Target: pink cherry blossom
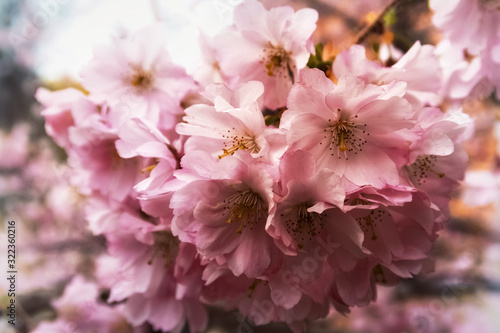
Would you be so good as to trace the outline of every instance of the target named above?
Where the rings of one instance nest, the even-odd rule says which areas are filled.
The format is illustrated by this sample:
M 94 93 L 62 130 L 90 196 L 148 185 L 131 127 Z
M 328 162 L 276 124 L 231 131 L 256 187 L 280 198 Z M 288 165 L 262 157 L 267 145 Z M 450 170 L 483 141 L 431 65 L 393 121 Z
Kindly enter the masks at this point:
M 465 53 L 454 45 L 448 40 L 443 40 L 437 45 L 436 50 L 440 60 L 440 64 L 443 74 L 443 87 L 442 94 L 443 98 L 447 98 L 453 101 L 459 101 L 464 99 L 474 92 L 476 87 L 481 87 L 480 95 L 484 95 L 489 94 L 491 90 L 490 83 L 485 82 L 485 74 L 484 61 L 479 57 L 473 57 L 472 59 Z
M 214 83 L 230 82 L 229 78 L 223 78 L 219 65 L 217 58 L 217 54 L 215 45 L 215 39 L 205 34 L 203 30 L 200 30 L 200 34 L 198 38 L 198 45 L 201 51 L 202 59 L 202 64 L 194 71 L 193 76 L 195 80 L 199 82 L 204 86 L 216 82 Z
M 157 160 L 148 169 L 153 170 L 156 165 L 163 162 L 172 170 L 176 168 L 180 158 L 179 153 L 171 142 L 151 123 L 145 119 L 133 118 L 120 126 L 118 130 L 118 140 L 116 140 L 115 145 L 118 153 L 121 157 L 126 159 L 140 156 L 149 159 Z M 154 178 L 149 177 L 149 182 L 153 181 Z
M 118 137 L 117 132 L 110 121 L 110 108 L 105 105 L 99 105 L 76 90 L 67 90 L 62 93 L 50 93 L 44 90 L 39 90 L 38 97 L 49 107 L 43 111 L 49 119 L 47 125 L 59 144 L 63 145 L 69 155 L 68 164 L 75 170 L 71 178 L 71 182 L 81 193 L 90 194 L 93 190 L 105 195 L 110 195 L 119 200 L 123 200 L 142 176 L 139 171 L 141 162 L 137 159 L 123 160 L 118 154 L 115 147 L 115 142 Z
M 393 261 L 402 260 L 419 260 L 427 257 L 435 232 L 434 222 L 438 213 L 436 209 L 431 208 L 430 201 L 425 194 L 413 191 L 411 201 L 397 206 L 386 206 L 380 203 L 376 195 L 372 192 L 369 197 L 363 195 L 363 189 L 350 195 L 348 203 L 357 208 L 349 210 L 348 214 L 355 218 L 364 233 L 363 247 L 370 251 L 376 261 L 387 266 L 391 265 Z M 404 277 L 410 277 L 408 271 Z
M 294 85 L 288 100 L 288 110 L 284 112 L 280 126 L 288 129 L 287 140 L 292 149 L 300 149 L 310 151 L 315 158 L 319 167 L 331 169 L 340 176 L 358 186 L 369 185 L 381 188 L 388 184 L 395 185 L 399 184 L 398 170 L 402 166 L 394 154 L 399 151 L 399 155 L 407 149 L 415 134 L 409 131 L 414 125 L 412 106 L 403 97 L 405 93 L 405 83 L 395 82 L 386 86 L 367 85 L 362 79 L 350 76 L 340 77 L 337 86 L 318 70 L 303 71 L 299 84 Z
M 494 0 L 455 0 L 448 2 L 444 2 L 437 0 L 431 0 L 429 4 L 434 12 L 433 22 L 438 28 L 442 29 L 444 37 L 449 40 L 460 49 L 466 49 L 470 54 L 477 55 L 486 47 L 490 39 L 497 37 L 500 27 L 498 20 L 500 16 L 500 11 L 498 11 L 498 1 Z
M 280 190 L 276 194 L 277 207 L 273 219 L 268 222 L 267 230 L 270 235 L 275 238 L 276 245 L 288 256 L 284 258 L 283 267 L 299 267 L 314 259 L 313 269 L 308 268 L 306 273 L 303 269 L 293 274 L 293 285 L 311 297 L 317 302 L 322 302 L 328 292 L 327 284 L 321 291 L 312 289 L 310 285 L 314 280 L 321 279 L 321 275 L 331 270 L 331 274 L 349 270 L 355 266 L 358 259 L 366 256 L 362 248 L 363 234 L 357 223 L 353 218 L 341 211 L 345 197 L 340 178 L 330 170 L 316 170 L 313 157 L 306 152 L 299 150 L 283 157 L 280 167 L 281 181 Z M 280 274 L 281 278 L 271 280 L 272 286 L 278 280 L 290 280 L 288 269 L 284 268 Z
M 500 77 L 497 70 L 500 65 L 500 60 L 498 56 L 500 48 L 500 10 L 498 10 L 498 0 L 458 0 L 448 3 L 435 0 L 429 3 L 434 12 L 433 21 L 436 26 L 442 30 L 444 39 L 440 44 L 443 68 L 448 72 L 445 79 L 448 87 L 448 96 L 461 99 L 467 97 L 474 86 L 484 79 L 488 80 L 489 84 L 495 85 L 499 95 Z
M 138 116 L 137 109 L 143 109 L 141 115 L 157 123 L 161 116 L 160 110 L 169 113 L 178 113 L 178 106 L 182 98 L 191 90 L 196 90 L 193 79 L 187 75 L 184 69 L 173 64 L 165 48 L 165 32 L 161 25 L 155 25 L 140 30 L 132 38 L 115 38 L 110 45 L 99 46 L 95 49 L 94 58 L 81 72 L 83 86 L 99 101 L 107 101 L 114 106 L 122 104 L 135 106 L 130 110 Z
M 209 179 L 192 181 L 182 188 L 176 191 L 172 197 L 170 205 L 173 210 L 172 228 L 182 241 L 189 242 L 195 245 L 202 256 L 210 260 L 214 260 L 221 264 L 226 264 L 233 273 L 238 276 L 244 274 L 249 277 L 257 277 L 264 273 L 271 263 L 274 250 L 272 238 L 265 232 L 266 219 L 271 218 L 275 203 L 272 199 L 272 179 L 269 174 L 248 156 L 244 161 L 237 158 L 221 160 L 218 165 L 219 170 Z
M 173 170 L 172 164 L 169 161 L 161 159 L 151 172 L 149 177 L 138 183 L 134 188 L 138 193 L 138 198 L 142 210 L 152 216 L 157 217 L 165 224 L 170 225 L 171 221 L 173 217 L 172 210 L 169 205 L 172 196 L 174 192 L 180 189 L 190 182 L 197 180 L 204 180 L 209 179 L 216 170 L 217 164 L 208 153 L 201 151 L 192 151 L 183 156 L 180 162 L 180 169 Z M 175 225 L 174 226 L 175 232 L 179 232 Z
M 432 202 L 441 210 L 442 215 L 440 219 L 445 222 L 449 216 L 448 204 L 454 190 L 458 188 L 459 181 L 463 179 L 466 166 L 467 156 L 463 148 L 459 143 L 466 139 L 471 128 L 472 124 L 470 117 L 460 112 L 442 113 L 439 109 L 431 108 L 424 108 L 418 113 L 419 126 L 422 130 L 422 134 L 419 140 L 415 140 L 411 145 L 408 165 L 404 167 L 406 175 L 402 177 L 408 177 L 412 185 L 423 191 L 430 197 Z
M 199 104 L 192 106 L 185 110 L 186 115 L 184 119 L 185 123 L 178 124 L 176 129 L 179 134 L 190 135 L 185 145 L 185 150 L 203 150 L 213 154 L 215 158 L 221 159 L 234 153 L 239 150 L 246 150 L 254 157 L 275 163 L 285 149 L 285 138 L 281 130 L 266 125 L 260 106 L 259 101 L 264 89 L 263 84 L 255 80 L 236 87 L 234 91 L 222 84 L 213 84 L 208 86 L 204 94 L 214 105 Z
M 138 325 L 146 321 L 150 322 L 155 329 L 165 331 L 180 333 L 184 327 L 187 319 L 191 332 L 203 332 L 207 326 L 208 317 L 205 309 L 198 299 L 201 288 L 201 268 L 195 258 L 196 251 L 192 245 L 183 243 L 179 247 L 177 257 L 175 261 L 174 273 L 171 266 L 168 267 L 168 271 L 164 273 L 162 279 L 159 283 L 158 288 L 152 293 L 137 293 L 128 297 L 124 310 L 124 314 L 132 324 Z M 164 255 L 172 255 L 165 251 Z
M 315 10 L 303 9 L 296 12 L 290 7 L 275 7 L 267 11 L 261 3 L 255 0 L 245 0 L 234 12 L 234 26 L 220 33 L 216 40 L 219 62 L 223 74 L 237 78 L 239 83 L 255 80 L 261 81 L 265 85 L 264 100 L 264 106 L 274 110 L 285 106 L 288 93 L 292 85 L 298 78 L 298 71 L 306 66 L 310 53 L 315 53 L 311 35 L 316 27 L 316 21 L 319 15 Z
M 357 261 L 357 265 L 348 272 L 339 274 L 333 282 L 333 286 L 330 291 L 333 299 L 336 299 L 342 303 L 351 307 L 356 306 L 366 306 L 372 301 L 376 299 L 377 292 L 375 275 L 373 274 L 373 270 L 376 265 L 377 264 L 367 259 Z
M 210 274 L 207 274 L 207 285 L 204 290 L 204 297 L 211 302 L 224 300 L 224 304 L 227 309 L 237 308 L 244 317 L 239 320 L 240 324 L 238 327 L 242 330 L 251 329 L 257 325 L 263 325 L 268 323 L 281 321 L 287 323 L 290 328 L 293 332 L 305 332 L 306 329 L 305 320 L 311 320 L 323 317 L 328 313 L 328 302 L 318 303 L 306 295 L 299 295 L 292 305 L 286 307 L 282 306 L 289 297 L 290 285 L 283 285 L 284 288 L 275 288 L 268 280 L 254 279 L 250 279 L 242 275 L 237 277 L 232 274 L 229 270 L 225 269 L 215 268 L 213 264 L 210 270 Z
M 58 320 L 51 323 L 45 323 L 37 327 L 33 332 L 43 333 L 54 332 L 81 332 L 90 331 L 100 333 L 110 332 L 114 328 L 121 326 L 127 327 L 120 312 L 123 306 L 112 307 L 99 303 L 99 290 L 97 285 L 92 282 L 86 281 L 80 276 L 76 276 L 66 287 L 63 295 L 52 303 L 58 313 Z
M 258 325 L 263 325 L 273 321 L 279 321 L 287 323 L 293 333 L 302 333 L 306 331 L 305 320 L 314 320 L 326 316 L 328 309 L 328 305 L 326 302 L 322 303 L 316 303 L 310 297 L 303 295 L 294 307 L 287 309 L 275 304 L 272 300 L 273 291 L 267 281 L 258 280 L 254 280 L 251 285 L 246 297 L 240 297 L 240 302 L 237 309 L 248 318 L 249 322 Z M 287 297 L 283 292 L 279 296 L 275 292 L 273 297 Z
M 192 330 L 200 333 L 206 325 L 206 316 L 203 308 L 197 299 L 201 290 L 201 278 L 202 270 L 195 258 L 196 252 L 194 247 L 189 244 L 180 244 L 177 238 L 172 235 L 167 225 L 161 224 L 156 225 L 146 221 L 128 212 L 123 212 L 118 215 L 116 223 L 119 228 L 107 232 L 108 250 L 112 258 L 106 260 L 103 264 L 115 266 L 116 270 L 107 270 L 101 265 L 100 272 L 100 277 L 105 283 L 111 279 L 112 283 L 111 288 L 110 302 L 120 301 L 127 299 L 123 312 L 124 316 L 134 325 L 139 325 L 148 320 L 157 329 L 168 331 L 173 330 L 179 331 L 183 328 L 186 317 L 188 319 Z
M 77 90 L 71 88 L 55 92 L 51 92 L 44 88 L 39 88 L 36 93 L 35 97 L 45 108 L 41 113 L 44 117 L 46 122 L 45 127 L 46 131 L 53 139 L 56 143 L 65 148 L 69 148 L 68 128 L 74 125 L 74 122 L 72 110 L 77 102 L 86 97 L 83 93 Z
M 79 128 L 73 127 L 70 132 L 70 139 L 74 145 L 73 149 L 69 153 L 68 164 L 76 170 L 71 179 L 72 184 L 78 187 L 79 191 L 85 194 L 89 194 L 93 191 L 97 191 L 105 195 L 109 195 L 118 200 L 124 200 L 135 184 L 143 177 L 139 171 L 141 168 L 139 160 L 135 159 L 124 160 L 120 158 L 116 151 L 115 142 L 117 138 L 116 134 L 101 131 L 90 128 Z
M 316 170 L 314 159 L 306 152 L 298 150 L 283 157 L 280 166 L 280 176 L 281 188 L 277 194 L 277 214 L 267 227 L 268 233 L 279 240 L 278 244 L 286 254 L 296 255 L 297 251 L 306 247 L 305 252 L 309 252 L 309 241 L 317 236 L 327 234 L 328 227 L 336 225 L 330 218 L 326 218 L 323 213 L 329 209 L 342 207 L 345 195 L 341 185 L 341 180 L 332 170 Z M 337 231 L 333 234 L 343 231 Z
M 441 70 L 438 57 L 435 53 L 435 48 L 431 45 L 422 45 L 418 40 L 392 67 L 384 67 L 377 63 L 367 59 L 364 46 L 358 45 L 354 45 L 348 50 L 343 52 L 336 57 L 333 66 L 334 72 L 337 77 L 348 75 L 354 75 L 363 78 L 366 82 L 381 85 L 390 83 L 395 80 L 407 82 L 405 97 L 413 104 L 422 105 L 428 104 L 432 105 L 436 105 L 440 103 L 440 99 L 439 92 L 441 88 Z

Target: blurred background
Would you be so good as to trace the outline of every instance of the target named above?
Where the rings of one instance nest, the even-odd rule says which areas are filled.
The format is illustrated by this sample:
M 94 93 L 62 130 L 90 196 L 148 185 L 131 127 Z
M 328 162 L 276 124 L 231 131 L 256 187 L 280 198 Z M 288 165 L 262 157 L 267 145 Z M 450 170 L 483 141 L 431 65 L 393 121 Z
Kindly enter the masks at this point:
M 98 290 L 92 283 L 95 259 L 106 251 L 104 238 L 92 236 L 87 228 L 84 213 L 85 199 L 69 185 L 65 153 L 46 136 L 39 106 L 33 96 L 37 88 L 42 86 L 54 90 L 70 87 L 79 88 L 78 71 L 92 56 L 93 46 L 107 42 L 111 36 L 124 36 L 156 21 L 163 21 L 169 30 L 169 50 L 174 61 L 192 72 L 202 61 L 196 42 L 198 28 L 211 36 L 231 22 L 233 9 L 241 0 L 186 0 L 182 2 L 170 0 L 0 0 L 0 223 L 1 265 L 6 265 L 7 220 L 15 220 L 17 228 L 17 326 L 15 330 L 7 322 L 4 311 L 0 319 L 0 332 L 29 332 L 40 326 L 41 322 L 63 317 L 70 322 L 85 314 L 85 320 L 98 320 L 95 314 L 105 308 L 106 290 Z M 379 288 L 378 301 L 367 308 L 355 309 L 346 317 L 334 314 L 322 321 L 310 323 L 310 332 L 465 332 L 500 332 L 500 196 L 500 158 L 498 140 L 500 136 L 500 103 L 492 95 L 466 99 L 465 112 L 474 118 L 475 134 L 465 145 L 470 157 L 467 174 L 460 190 L 456 192 L 451 203 L 452 218 L 434 245 L 433 254 L 437 259 L 435 273 L 404 281 L 394 288 Z M 440 39 L 440 32 L 432 26 L 432 15 L 425 0 L 400 0 L 389 30 L 371 24 L 374 18 L 392 1 L 388 0 L 263 0 L 265 6 L 290 5 L 296 9 L 308 7 L 317 9 L 320 15 L 314 41 L 325 45 L 324 53 L 334 55 L 347 48 L 362 35 L 366 34 L 366 42 L 383 41 L 389 32 L 396 49 L 404 52 L 417 40 L 435 45 Z M 215 308 L 210 310 L 209 332 L 234 332 L 239 319 L 236 313 L 227 314 Z M 154 332 L 148 325 L 133 329 L 117 314 L 110 332 Z M 8 281 L 2 276 L 0 280 L 0 307 L 3 312 L 8 304 Z M 89 299 L 71 293 L 71 285 L 88 283 Z M 253 332 L 290 332 L 283 324 L 253 328 Z M 78 326 L 68 328 L 67 332 L 78 332 Z

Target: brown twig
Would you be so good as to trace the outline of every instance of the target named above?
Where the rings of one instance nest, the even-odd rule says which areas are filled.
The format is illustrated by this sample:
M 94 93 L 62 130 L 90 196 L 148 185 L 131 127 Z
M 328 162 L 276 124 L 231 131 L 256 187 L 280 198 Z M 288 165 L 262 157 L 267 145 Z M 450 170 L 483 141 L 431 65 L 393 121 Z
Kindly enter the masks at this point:
M 398 4 L 401 0 L 392 0 L 381 12 L 377 17 L 372 23 L 368 25 L 358 33 L 356 38 L 354 44 L 360 44 L 367 38 L 370 33 L 370 32 L 383 16 L 387 14 L 390 10 Z

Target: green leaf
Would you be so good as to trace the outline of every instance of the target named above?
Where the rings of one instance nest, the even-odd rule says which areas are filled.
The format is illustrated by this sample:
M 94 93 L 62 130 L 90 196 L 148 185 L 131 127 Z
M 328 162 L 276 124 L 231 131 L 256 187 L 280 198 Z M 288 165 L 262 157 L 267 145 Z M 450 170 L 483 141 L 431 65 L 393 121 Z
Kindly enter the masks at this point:
M 392 7 L 383 17 L 383 21 L 385 26 L 388 27 L 396 23 L 397 21 L 397 12 L 395 7 Z
M 323 44 L 319 43 L 315 45 L 315 55 L 311 54 L 307 64 L 307 67 L 312 68 L 317 68 L 325 72 L 330 68 L 331 68 L 333 61 L 333 59 L 332 59 L 325 61 L 323 59 Z

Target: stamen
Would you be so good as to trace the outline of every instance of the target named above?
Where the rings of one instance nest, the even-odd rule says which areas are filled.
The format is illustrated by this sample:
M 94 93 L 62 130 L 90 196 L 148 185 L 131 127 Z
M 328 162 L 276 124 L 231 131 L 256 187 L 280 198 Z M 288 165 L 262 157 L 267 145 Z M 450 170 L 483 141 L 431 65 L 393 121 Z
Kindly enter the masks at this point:
M 294 81 L 294 74 L 295 65 L 291 57 L 291 52 L 286 51 L 282 46 L 275 46 L 269 42 L 268 47 L 263 50 L 263 54 L 262 59 L 259 61 L 264 64 L 266 71 L 267 76 L 288 77 L 292 78 L 292 84 Z
M 378 238 L 376 234 L 376 230 L 377 224 L 383 222 L 385 218 L 389 217 L 392 215 L 383 209 L 379 208 L 370 211 L 370 213 L 363 217 L 360 217 L 356 219 L 358 223 L 362 230 L 366 233 L 371 233 L 371 240 L 377 240 Z
M 260 221 L 263 216 L 267 213 L 267 206 L 259 195 L 249 189 L 244 191 L 239 191 L 222 202 L 225 204 L 224 208 L 223 217 L 228 213 L 229 217 L 226 222 L 230 224 L 236 221 L 241 222 L 236 232 L 238 234 L 242 234 L 244 228 L 249 226 L 250 230 L 253 230 L 253 225 Z
M 233 155 L 237 150 L 241 149 L 245 150 L 246 148 L 247 147 L 243 144 L 240 144 L 238 145 L 230 147 L 232 148 L 226 149 L 223 148 L 223 150 L 224 154 L 220 155 L 218 155 L 218 158 L 221 159 L 229 155 Z
M 288 53 L 284 50 L 280 48 L 276 49 L 273 49 L 270 53 L 269 58 L 265 66 L 267 70 L 267 74 L 270 76 L 274 76 L 273 70 L 276 68 L 284 67 L 285 64 L 288 60 Z
M 342 152 L 344 152 L 348 150 L 348 143 L 346 142 L 348 138 L 348 130 L 343 124 L 339 124 L 337 131 L 338 140 L 340 144 L 339 145 L 339 150 Z
M 255 136 L 244 133 L 236 133 L 234 128 L 232 130 L 228 130 L 228 134 L 223 134 L 222 137 L 231 140 L 229 144 L 226 141 L 225 145 L 226 147 L 231 146 L 228 148 L 223 148 L 223 154 L 217 156 L 221 159 L 226 156 L 233 155 L 236 151 L 241 149 L 244 150 L 248 150 L 252 154 L 258 153 L 261 149 L 259 145 L 255 142 Z M 231 133 L 235 133 L 233 136 Z
M 355 115 L 347 119 L 341 116 L 340 116 L 338 120 L 333 121 L 328 119 L 329 126 L 324 129 L 324 134 L 323 139 L 327 141 L 331 156 L 338 156 L 339 160 L 343 155 L 346 160 L 348 160 L 350 154 L 357 154 L 363 150 L 363 146 L 367 143 L 366 137 L 369 135 L 364 128 L 368 125 L 364 124 L 361 124 L 356 120 L 359 116 Z M 341 113 L 340 108 L 337 112 Z M 319 144 L 323 144 L 322 140 Z
M 437 156 L 433 155 L 421 155 L 417 157 L 414 163 L 409 166 L 405 166 L 414 184 L 421 185 L 426 182 L 430 172 L 436 175 L 440 178 L 444 178 L 446 174 L 439 171 L 435 169 L 435 165 L 437 161 Z
M 371 239 L 376 241 L 377 237 L 375 234 L 374 223 L 371 217 L 371 215 L 369 215 L 365 217 L 366 222 L 366 226 L 369 226 L 371 229 L 372 235 Z
M 124 79 L 127 83 L 132 85 L 136 92 L 142 92 L 152 90 L 154 86 L 154 77 L 152 72 L 145 69 L 139 66 L 135 65 L 130 65 L 131 70 L 131 74 Z
M 141 168 L 141 173 L 151 172 L 157 165 L 158 164 L 155 164 L 151 165 L 142 169 Z
M 288 232 L 293 236 L 296 241 L 298 249 L 302 249 L 304 246 L 304 241 L 311 240 L 320 233 L 324 226 L 323 220 L 323 215 L 315 212 L 308 212 L 307 208 L 311 206 L 306 203 L 302 203 L 291 207 L 283 211 L 281 215 L 284 219 L 285 225 Z

